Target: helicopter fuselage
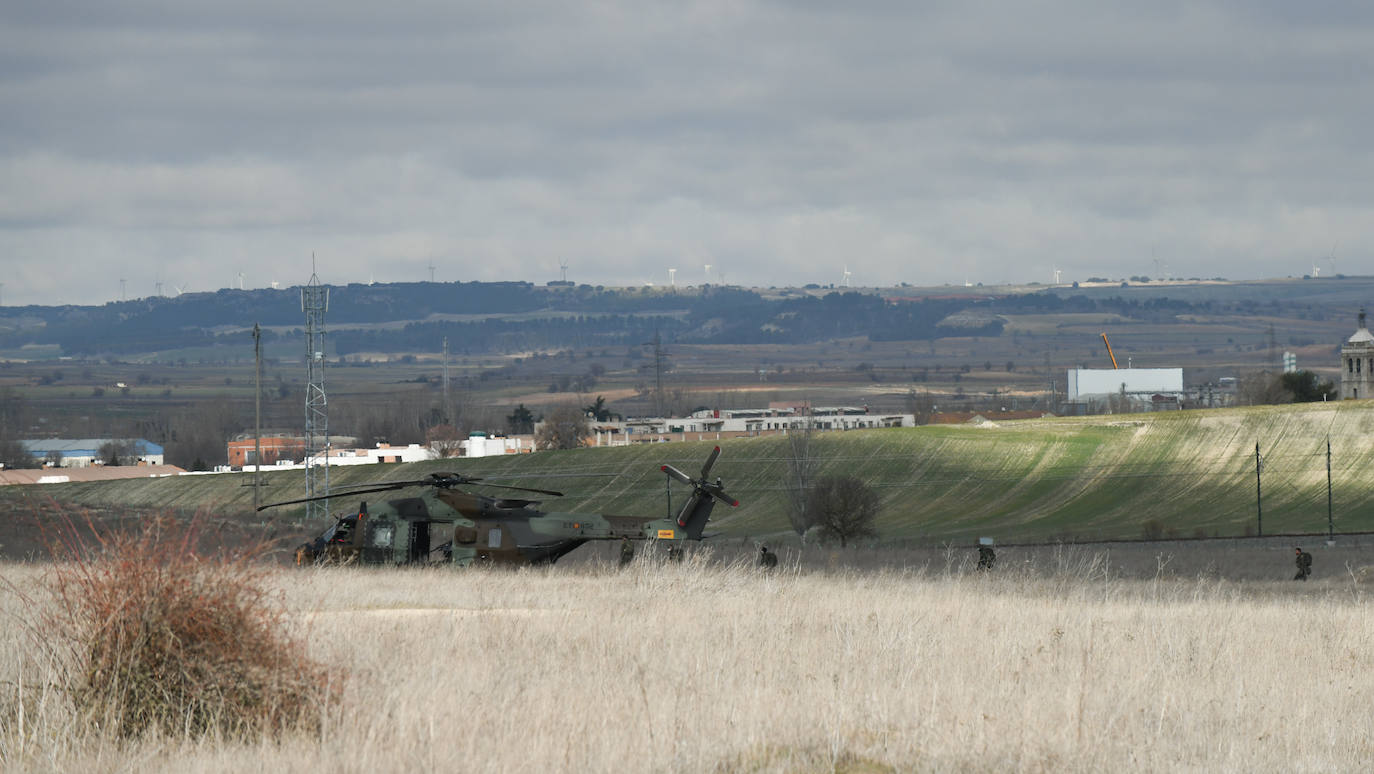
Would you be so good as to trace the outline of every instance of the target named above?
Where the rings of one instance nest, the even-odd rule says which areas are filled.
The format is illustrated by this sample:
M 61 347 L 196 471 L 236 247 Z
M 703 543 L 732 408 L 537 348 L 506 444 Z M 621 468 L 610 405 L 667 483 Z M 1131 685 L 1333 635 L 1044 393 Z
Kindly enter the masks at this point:
M 707 477 L 721 449 L 714 447 L 696 479 L 666 464 L 661 468 L 668 476 L 694 488 L 675 518 L 663 518 L 539 510 L 537 500 L 492 496 L 463 490 L 461 486 L 482 481 L 452 473 L 431 473 L 426 479 L 362 485 L 352 496 L 423 486 L 431 487 L 422 495 L 384 499 L 370 511 L 364 499 L 355 511 L 341 517 L 322 534 L 296 549 L 296 563 L 353 563 L 379 565 L 430 564 L 551 564 L 586 542 L 599 540 L 668 541 L 672 557 L 681 558 L 681 541 L 702 539 L 716 501 L 735 506 L 739 503 L 724 492 L 719 476 L 712 484 Z M 338 501 L 351 495 L 312 496 L 263 506 L 258 509 L 331 498 Z M 487 483 L 482 486 L 560 496 L 558 491 Z
M 298 563 L 319 562 L 389 565 L 446 563 L 461 566 L 476 564 L 550 564 L 587 542 L 598 540 L 684 540 L 688 535 L 671 519 L 537 510 L 535 501 L 493 498 L 452 489 L 384 501 L 369 509 L 366 502 L 354 513 L 341 517 L 321 536 L 299 548 L 296 557 Z

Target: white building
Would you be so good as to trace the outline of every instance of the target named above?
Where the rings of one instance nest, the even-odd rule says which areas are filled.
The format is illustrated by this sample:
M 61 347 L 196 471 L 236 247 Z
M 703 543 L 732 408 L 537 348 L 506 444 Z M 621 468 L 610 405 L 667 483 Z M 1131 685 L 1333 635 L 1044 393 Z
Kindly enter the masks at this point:
M 809 414 L 794 407 L 769 407 L 771 408 L 703 410 L 682 418 L 650 417 L 592 423 L 593 445 L 619 445 L 635 441 L 688 440 L 756 435 L 793 430 L 808 426 L 817 431 L 850 430 L 916 426 L 913 414 L 873 414 L 865 407 L 815 407 Z
M 329 466 L 406 462 L 418 462 L 434 459 L 435 455 L 428 447 L 417 444 L 410 444 L 403 447 L 382 443 L 373 448 L 341 449 L 329 449 Z M 323 464 L 319 458 L 314 458 L 314 464 Z
M 435 455 L 428 447 L 417 444 L 410 444 L 404 447 L 385 444 L 378 444 L 375 448 L 329 449 L 327 453 L 329 467 L 404 462 L 418 462 L 434 459 Z M 305 467 L 304 463 L 287 459 L 280 459 L 271 465 L 262 465 L 262 471 L 301 469 Z M 313 466 L 322 466 L 326 463 L 324 454 L 309 458 L 309 463 Z M 256 471 L 256 466 L 246 463 L 241 469 L 245 472 Z
M 480 457 L 533 452 L 533 444 L 519 437 L 489 436 L 485 432 L 475 431 L 470 434 L 468 439 L 459 442 L 461 456 L 470 457 Z

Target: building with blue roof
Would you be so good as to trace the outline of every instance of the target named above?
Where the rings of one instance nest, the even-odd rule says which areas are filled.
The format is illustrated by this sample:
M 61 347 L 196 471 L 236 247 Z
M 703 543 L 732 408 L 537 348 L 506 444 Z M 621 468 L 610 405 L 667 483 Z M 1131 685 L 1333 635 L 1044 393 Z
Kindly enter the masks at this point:
M 20 441 L 33 457 L 44 463 L 51 461 L 61 467 L 84 467 L 103 464 L 108 460 L 108 453 L 102 457 L 100 450 L 109 444 L 114 443 L 131 445 L 135 459 L 130 460 L 120 459 L 121 464 L 164 465 L 164 448 L 144 439 L 93 438 L 89 439 L 45 439 Z

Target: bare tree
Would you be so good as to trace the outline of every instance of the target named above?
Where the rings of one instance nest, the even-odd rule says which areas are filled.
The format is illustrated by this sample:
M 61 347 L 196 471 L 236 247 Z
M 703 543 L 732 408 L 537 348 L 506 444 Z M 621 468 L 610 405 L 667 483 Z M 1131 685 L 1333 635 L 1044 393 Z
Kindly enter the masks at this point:
M 25 400 L 17 391 L 9 387 L 0 389 L 0 467 L 11 468 L 34 468 L 37 463 L 26 447 L 20 442 L 25 421 Z
M 808 505 L 812 522 L 820 528 L 823 539 L 838 539 L 844 548 L 850 540 L 877 535 L 874 524 L 879 507 L 879 495 L 860 479 L 854 476 L 827 476 L 819 479 L 812 490 Z
M 692 410 L 695 395 L 681 388 L 675 388 L 671 390 L 665 390 L 661 400 L 666 416 L 685 416 Z
M 380 400 L 372 396 L 339 401 L 331 408 L 330 425 L 344 430 L 346 434 L 354 436 L 366 447 L 384 441 L 395 445 L 426 442 L 426 431 L 435 425 L 452 424 L 461 435 L 466 428 L 462 421 L 445 421 L 450 412 L 459 410 L 458 406 L 467 407 L 460 398 L 455 402 L 451 395 L 451 406 L 445 407 L 442 401 L 422 392 L 410 392 Z
M 929 425 L 935 404 L 928 390 L 924 390 L 918 393 L 914 388 L 906 393 L 904 404 L 907 412 L 912 414 L 917 425 Z
M 136 431 L 144 437 L 164 446 L 165 462 L 192 470 L 206 470 L 227 462 L 227 442 L 250 425 L 251 404 L 226 401 L 205 401 L 194 409 L 171 412 L 140 424 Z
M 479 429 L 479 422 L 471 391 L 468 387 L 467 379 L 460 383 L 459 388 L 450 392 L 445 405 L 442 406 L 444 413 L 443 424 L 451 424 L 460 435 L 466 435 L 467 431 L 474 429 Z
M 1238 402 L 1242 405 L 1271 405 L 1293 403 L 1294 395 L 1285 385 L 1281 375 L 1267 371 L 1249 374 L 1241 379 L 1238 389 Z
M 132 465 L 137 461 L 138 447 L 134 439 L 112 439 L 101 445 L 98 450 L 98 458 L 108 466 Z
M 431 427 L 426 431 L 426 442 L 428 447 L 438 458 L 449 458 L 459 456 L 461 448 L 461 441 L 458 430 L 452 425 L 445 424 Z
M 7 468 L 24 469 L 37 467 L 37 463 L 33 456 L 18 439 L 0 438 L 0 468 Z
M 809 413 L 803 424 L 788 431 L 787 438 L 788 445 L 787 470 L 785 482 L 787 515 L 792 528 L 800 535 L 814 524 L 809 508 L 809 499 L 818 464 L 814 456 L 813 442 L 815 434 Z
M 535 433 L 535 445 L 542 450 L 579 448 L 590 434 L 590 425 L 584 412 L 575 406 L 563 406 L 556 409 L 540 424 Z

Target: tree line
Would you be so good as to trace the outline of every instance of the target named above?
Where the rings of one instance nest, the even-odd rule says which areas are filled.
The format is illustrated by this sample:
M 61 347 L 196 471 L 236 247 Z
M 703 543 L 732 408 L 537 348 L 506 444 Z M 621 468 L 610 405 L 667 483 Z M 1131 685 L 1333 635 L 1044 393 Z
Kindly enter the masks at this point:
M 552 289 L 521 282 L 473 283 L 404 283 L 331 287 L 328 321 L 333 325 L 396 322 L 449 314 L 495 315 L 482 321 L 413 322 L 398 329 L 341 328 L 327 335 L 327 342 L 339 355 L 362 351 L 439 351 L 446 336 L 457 351 L 473 354 L 553 348 L 640 344 L 656 330 L 667 340 L 720 344 L 797 344 L 842 337 L 866 336 L 875 341 L 926 340 L 949 336 L 996 336 L 1002 332 L 1002 313 L 1108 312 L 1139 319 L 1158 320 L 1189 312 L 1217 313 L 1224 308 L 1250 309 L 1256 302 L 1191 301 L 1167 298 L 1133 299 L 1047 291 L 1001 296 L 887 298 L 870 293 L 834 291 L 821 296 L 766 298 L 752 289 L 708 286 L 688 295 L 584 286 Z M 0 333 L 0 346 L 58 345 L 66 355 L 102 355 L 160 351 L 188 347 L 239 346 L 241 333 L 220 333 L 225 326 L 300 326 L 299 288 L 186 294 L 172 298 L 152 297 L 97 306 L 27 307 L 6 311 L 13 324 Z M 950 322 L 963 312 L 964 322 Z

